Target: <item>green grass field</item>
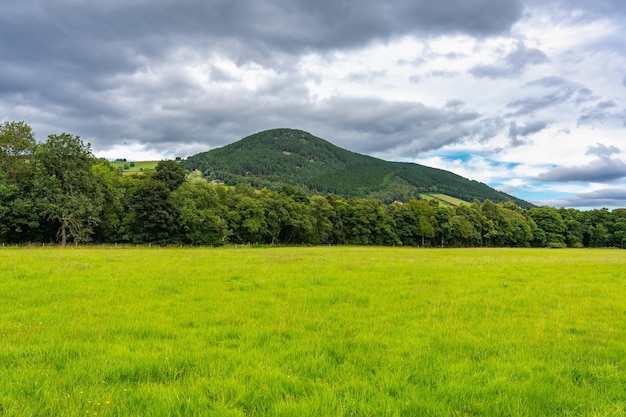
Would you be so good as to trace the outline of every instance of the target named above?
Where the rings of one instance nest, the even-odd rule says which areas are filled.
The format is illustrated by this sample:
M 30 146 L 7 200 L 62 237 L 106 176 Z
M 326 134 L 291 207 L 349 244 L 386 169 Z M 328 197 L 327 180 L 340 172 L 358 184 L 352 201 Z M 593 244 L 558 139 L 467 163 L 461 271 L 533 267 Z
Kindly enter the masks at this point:
M 111 165 L 116 168 L 120 168 L 120 167 L 124 168 L 124 166 L 128 166 L 128 169 L 124 169 L 124 173 L 127 174 L 152 171 L 156 169 L 159 161 L 147 161 L 125 162 L 120 162 L 116 161 L 111 163 Z M 132 162 L 135 166 L 129 166 Z
M 617 250 L 425 249 L 359 247 L 171 249 L 97 248 L 0 248 L 0 416 L 542 416 L 624 416 L 626 412 L 626 252 Z
M 434 200 L 446 206 L 458 206 L 462 204 L 471 204 L 471 203 L 445 194 L 435 193 L 431 193 L 427 194 L 420 194 L 420 198 L 426 200 Z

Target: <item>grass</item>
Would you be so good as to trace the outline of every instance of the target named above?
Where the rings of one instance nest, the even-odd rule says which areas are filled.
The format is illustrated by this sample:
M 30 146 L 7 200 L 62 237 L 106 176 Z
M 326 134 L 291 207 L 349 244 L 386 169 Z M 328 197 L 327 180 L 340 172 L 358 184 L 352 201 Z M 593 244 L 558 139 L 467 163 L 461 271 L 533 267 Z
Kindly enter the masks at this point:
M 541 415 L 576 416 L 622 416 L 626 414 L 626 262 L 623 250 L 469 249 L 465 250 L 351 247 L 288 248 L 153 249 L 143 248 L 4 248 L 0 250 L 0 416 L 132 416 L 518 416 Z
M 470 204 L 469 202 L 444 194 L 428 193 L 430 194 L 420 194 L 420 198 L 427 200 L 433 200 L 437 201 L 442 204 L 448 206 L 458 206 L 462 204 Z
M 146 172 L 155 170 L 157 165 L 158 165 L 159 161 L 144 161 L 126 162 L 122 162 L 116 161 L 111 163 L 111 165 L 116 168 L 123 168 L 128 165 L 128 169 L 124 169 L 124 173 L 127 174 L 133 173 Z M 135 165 L 131 166 L 131 163 Z

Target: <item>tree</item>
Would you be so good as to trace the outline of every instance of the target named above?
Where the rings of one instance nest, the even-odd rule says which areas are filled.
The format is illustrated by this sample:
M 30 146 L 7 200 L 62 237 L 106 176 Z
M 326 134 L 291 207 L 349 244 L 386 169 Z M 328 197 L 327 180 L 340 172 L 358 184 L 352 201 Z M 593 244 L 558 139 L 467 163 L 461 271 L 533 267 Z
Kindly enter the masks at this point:
M 47 141 L 37 146 L 35 153 L 35 182 L 34 186 L 37 196 L 37 203 L 40 207 L 45 218 L 57 225 L 57 236 L 62 246 L 66 245 L 68 241 L 72 240 L 78 243 L 90 241 L 95 227 L 99 221 L 102 208 L 103 196 L 92 170 L 92 166 L 96 160 L 91 151 L 90 145 L 82 142 L 78 136 L 64 133 L 60 135 L 50 135 Z
M 560 208 L 559 212 L 564 221 L 566 226 L 565 237 L 566 244 L 570 247 L 582 247 L 584 238 L 584 225 L 581 220 L 582 220 L 581 212 L 575 209 L 569 208 L 570 209 Z
M 419 246 L 420 218 L 409 206 L 408 204 L 394 203 L 390 207 L 390 214 L 392 217 L 395 224 L 396 233 L 403 245 L 410 246 Z
M 449 220 L 450 236 L 452 243 L 457 246 L 482 246 L 482 230 L 485 219 L 481 212 L 479 205 L 471 205 L 462 204 L 451 209 L 451 216 Z
M 626 248 L 626 217 L 622 218 L 618 218 L 615 223 L 614 226 L 613 241 L 613 245 L 622 249 Z
M 558 211 L 551 207 L 543 206 L 545 207 L 533 208 L 529 210 L 529 216 L 533 219 L 537 226 L 543 233 L 533 233 L 534 241 L 534 246 L 565 247 L 565 239 L 566 225 Z
M 163 160 L 157 164 L 155 173 L 152 178 L 165 184 L 167 188 L 171 191 L 175 190 L 184 183 L 186 173 L 184 168 L 178 162 L 170 160 Z
M 230 226 L 233 232 L 232 240 L 237 243 L 255 243 L 262 242 L 264 237 L 267 233 L 267 223 L 263 206 L 259 200 L 259 192 L 247 184 L 238 184 L 234 189 L 230 189 L 225 197 L 225 204 L 228 214 L 228 218 Z
M 435 203 L 423 200 L 410 200 L 407 204 L 410 209 L 417 215 L 419 219 L 417 227 L 418 227 L 417 232 L 421 239 L 421 246 L 425 246 L 425 239 L 431 240 L 435 235 L 436 220 L 434 214 L 436 206 Z
M 435 224 L 434 212 L 435 208 L 427 202 L 423 200 L 410 199 L 407 203 L 394 203 L 389 206 L 389 213 L 395 225 L 395 230 L 398 237 L 403 245 L 416 246 L 425 246 L 426 239 L 431 240 L 435 235 L 434 222 Z
M 137 176 L 126 176 L 120 175 L 117 169 L 112 166 L 110 162 L 104 159 L 99 159 L 92 167 L 92 172 L 97 182 L 99 189 L 103 196 L 102 203 L 101 220 L 95 229 L 94 234 L 94 240 L 102 242 L 115 242 L 123 240 L 126 230 L 124 226 L 124 221 L 128 211 L 126 205 L 130 192 L 134 189 L 133 182 Z
M 392 219 L 383 203 L 379 200 L 371 199 L 353 199 L 348 201 L 349 208 L 343 213 L 343 224 L 346 229 L 347 243 L 352 244 L 375 245 L 387 245 L 402 244 L 395 232 Z
M 454 243 L 457 246 L 470 246 L 475 235 L 475 231 L 472 224 L 465 216 L 459 215 L 453 215 L 450 219 L 451 231 L 452 231 L 451 235 Z
M 484 217 L 483 237 L 486 245 L 489 246 L 505 246 L 507 238 L 509 238 L 511 233 L 510 225 L 505 218 L 500 207 L 491 201 L 487 199 L 480 206 L 480 211 Z
M 301 243 L 308 242 L 311 238 L 313 227 L 311 220 L 308 215 L 308 208 L 304 202 L 309 200 L 303 197 L 304 201 L 300 202 L 296 201 L 294 197 L 298 198 L 299 193 L 294 193 L 292 188 L 282 188 L 280 192 L 275 192 L 264 189 L 259 193 L 259 199 L 263 207 L 266 226 L 263 241 L 266 243 Z
M 0 242 L 13 243 L 24 242 L 35 238 L 36 231 L 40 223 L 38 213 L 33 203 L 33 199 L 31 195 L 33 170 L 31 160 L 36 144 L 30 127 L 23 122 L 5 122 L 0 127 Z
M 609 233 L 606 226 L 601 223 L 599 223 L 594 226 L 589 226 L 588 230 L 589 238 L 589 246 L 598 248 L 602 247 L 606 247 L 609 240 Z
M 316 244 L 330 243 L 329 240 L 331 234 L 334 227 L 332 219 L 336 217 L 336 213 L 333 207 L 326 198 L 318 195 L 310 197 L 309 202 L 309 213 L 312 225 L 312 230 L 311 243 Z
M 325 198 L 332 209 L 326 213 L 329 215 L 328 219 L 333 226 L 328 230 L 327 243 L 334 244 L 344 244 L 348 242 L 349 234 L 344 219 L 348 219 L 348 214 L 351 210 L 350 204 L 343 198 L 335 194 L 328 194 Z
M 154 243 L 160 245 L 177 242 L 178 240 L 178 221 L 179 214 L 171 198 L 170 191 L 164 183 L 150 179 L 140 182 L 130 199 L 130 208 L 132 214 L 129 221 L 129 229 L 131 240 L 135 243 Z
M 503 207 L 502 210 L 503 215 L 507 220 L 507 224 L 510 226 L 511 234 L 507 241 L 503 242 L 505 246 L 520 247 L 528 247 L 533 238 L 532 230 L 526 217 L 515 208 L 509 208 Z
M 441 247 L 445 246 L 446 242 L 448 242 L 452 233 L 452 225 L 450 221 L 452 216 L 452 210 L 446 207 L 438 206 L 434 211 L 434 216 L 436 221 L 435 234 L 436 239 L 441 242 Z
M 17 243 L 26 242 L 30 240 L 36 240 L 36 231 L 40 224 L 37 210 L 30 195 L 25 194 L 16 184 L 8 182 L 5 173 L 0 170 L 0 242 L 5 243 Z
M 29 161 L 36 148 L 36 143 L 30 127 L 23 122 L 14 122 L 6 122 L 0 125 L 0 169 L 6 173 L 7 179 L 11 182 L 17 182 L 20 176 L 24 175 L 31 170 Z
M 229 229 L 225 214 L 225 208 L 221 205 L 217 191 L 218 186 L 209 183 L 200 177 L 191 174 L 188 178 L 173 194 L 174 203 L 180 213 L 180 222 L 185 241 L 194 245 L 223 245 L 232 233 Z
M 285 184 L 280 187 L 278 191 L 279 193 L 290 197 L 296 202 L 300 203 L 304 203 L 308 202 L 308 198 L 304 190 L 301 188 L 293 185 Z
M 584 211 L 584 228 L 583 238 L 585 246 L 594 247 L 603 247 L 607 246 L 611 243 L 612 233 L 615 228 L 614 220 L 617 218 L 616 213 L 611 213 L 606 208 Z

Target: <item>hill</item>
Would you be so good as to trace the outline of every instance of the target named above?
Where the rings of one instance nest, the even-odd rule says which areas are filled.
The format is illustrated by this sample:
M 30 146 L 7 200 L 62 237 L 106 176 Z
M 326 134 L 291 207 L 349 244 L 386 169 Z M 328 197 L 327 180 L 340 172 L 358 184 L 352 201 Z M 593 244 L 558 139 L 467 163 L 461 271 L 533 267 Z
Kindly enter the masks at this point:
M 386 202 L 405 201 L 426 194 L 444 194 L 464 201 L 485 200 L 500 202 L 510 201 L 522 207 L 529 208 L 532 204 L 494 189 L 482 183 L 464 178 L 451 172 L 413 163 L 391 162 L 349 151 L 301 130 L 287 129 L 274 129 L 254 134 L 224 147 L 190 156 L 182 164 L 186 169 L 202 171 L 208 178 L 223 181 L 227 184 L 247 183 L 257 187 L 278 188 L 287 184 L 300 187 L 312 193 L 325 194 L 332 193 L 345 197 L 364 197 L 377 198 Z

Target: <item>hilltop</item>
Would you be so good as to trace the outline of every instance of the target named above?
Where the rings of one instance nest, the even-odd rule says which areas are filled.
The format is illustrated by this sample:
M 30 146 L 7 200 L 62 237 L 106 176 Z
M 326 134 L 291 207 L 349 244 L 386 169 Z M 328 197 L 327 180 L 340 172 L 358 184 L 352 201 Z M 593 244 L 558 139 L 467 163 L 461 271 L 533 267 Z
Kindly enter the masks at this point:
M 304 131 L 292 129 L 274 129 L 254 134 L 226 146 L 191 156 L 181 163 L 186 169 L 202 171 L 209 179 L 221 180 L 228 184 L 247 183 L 257 187 L 278 188 L 285 185 L 297 186 L 311 193 L 322 194 L 333 193 L 347 198 L 356 197 L 378 198 L 386 202 L 407 201 L 412 198 L 423 198 L 433 195 L 447 195 L 463 201 L 484 200 L 488 199 L 495 202 L 510 201 L 524 208 L 533 207 L 530 203 L 494 189 L 485 184 L 465 178 L 451 172 L 412 163 L 392 162 L 349 151 Z

